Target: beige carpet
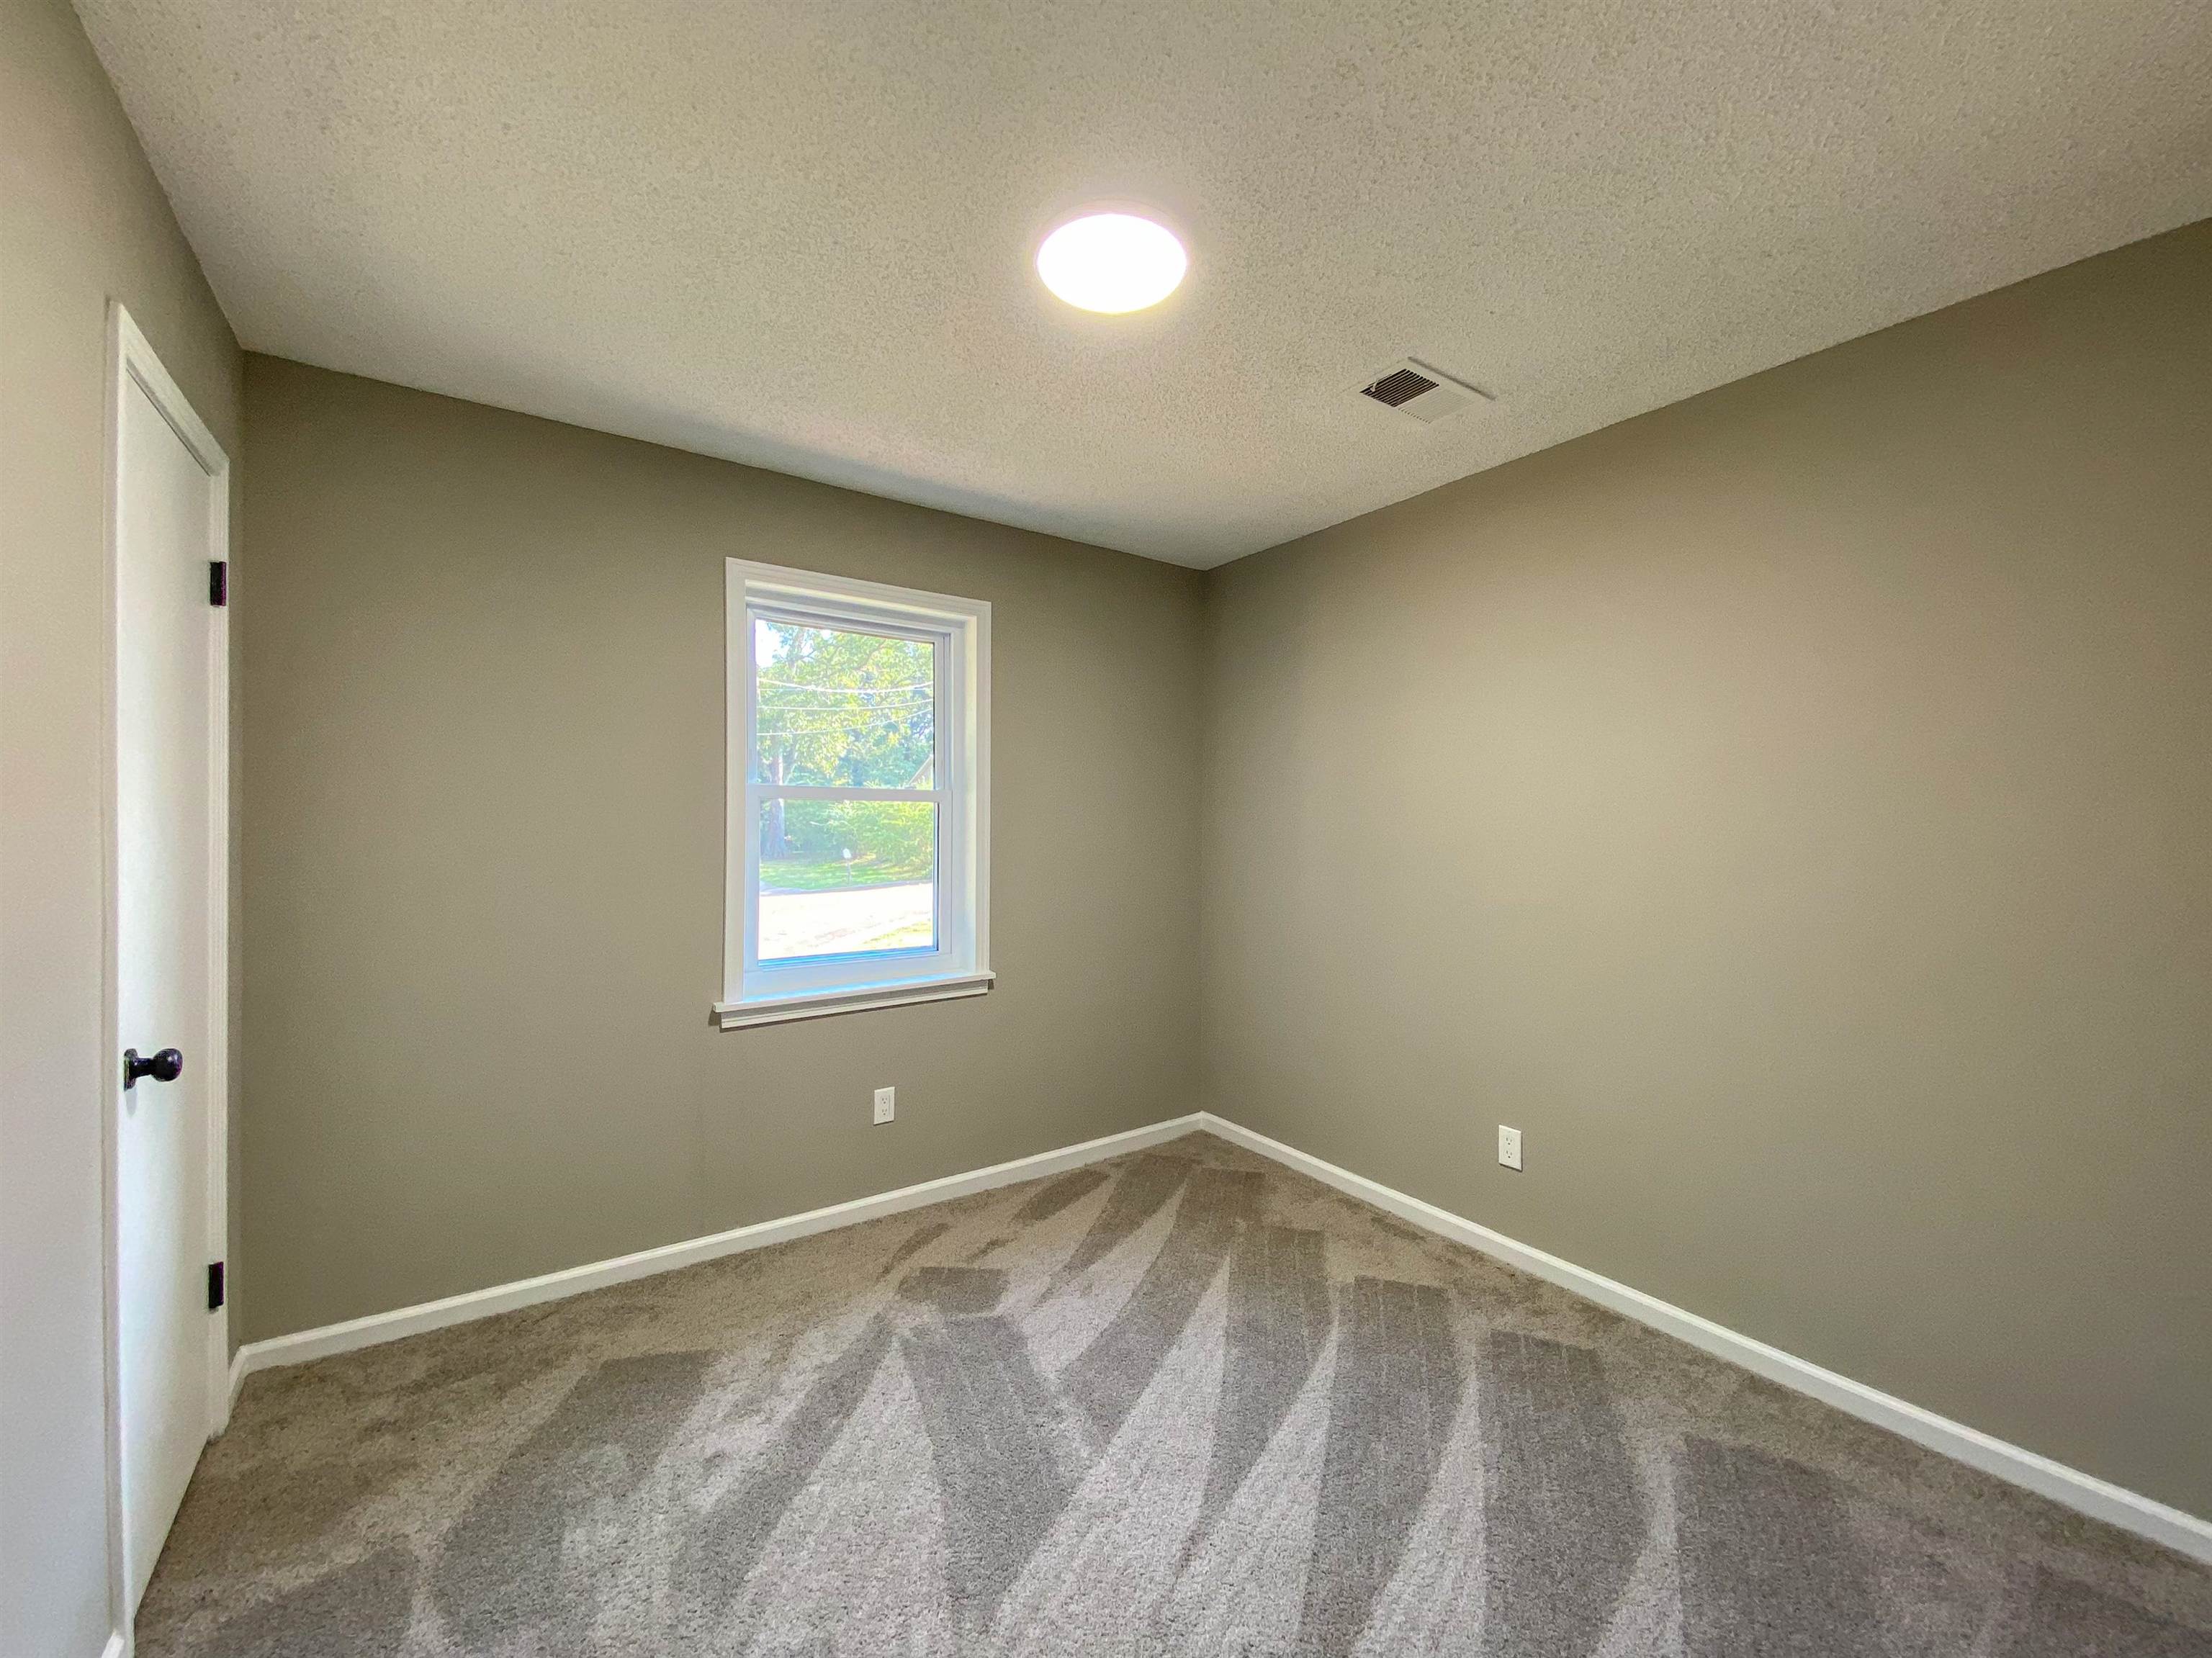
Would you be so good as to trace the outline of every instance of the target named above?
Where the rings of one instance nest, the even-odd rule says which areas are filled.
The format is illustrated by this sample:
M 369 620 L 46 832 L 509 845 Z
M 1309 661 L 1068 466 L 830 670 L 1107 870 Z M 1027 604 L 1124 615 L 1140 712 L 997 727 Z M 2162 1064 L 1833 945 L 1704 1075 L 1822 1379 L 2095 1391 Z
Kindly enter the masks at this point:
M 2212 1573 L 1933 1455 L 1369 1210 L 1217 1140 L 1195 1135 L 1146 1154 L 254 1380 L 195 1482 L 141 1613 L 143 1658 L 435 1655 L 1882 1655 L 2013 1658 L 2212 1655 Z

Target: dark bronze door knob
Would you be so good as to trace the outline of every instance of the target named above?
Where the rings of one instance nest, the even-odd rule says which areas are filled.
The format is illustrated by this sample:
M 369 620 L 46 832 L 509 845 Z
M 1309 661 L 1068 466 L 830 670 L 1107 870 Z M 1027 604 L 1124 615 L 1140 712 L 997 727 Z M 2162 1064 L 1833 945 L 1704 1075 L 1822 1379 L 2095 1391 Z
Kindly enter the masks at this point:
M 125 1088 L 129 1089 L 143 1078 L 150 1078 L 156 1081 L 165 1083 L 175 1081 L 184 1069 L 184 1057 L 178 1048 L 169 1048 L 143 1058 L 135 1048 L 127 1050 L 124 1057 Z

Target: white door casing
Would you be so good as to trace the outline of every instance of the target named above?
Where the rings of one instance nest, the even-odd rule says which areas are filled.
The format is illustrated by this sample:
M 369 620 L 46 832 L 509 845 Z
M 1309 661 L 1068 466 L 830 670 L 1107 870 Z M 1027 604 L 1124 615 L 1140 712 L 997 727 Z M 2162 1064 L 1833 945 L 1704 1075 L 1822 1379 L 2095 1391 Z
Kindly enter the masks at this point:
M 228 686 L 227 610 L 211 603 L 210 562 L 228 559 L 228 459 L 120 306 L 112 307 L 110 736 L 107 1199 L 111 1582 L 119 1631 L 127 1631 L 202 1448 L 228 1413 L 227 1312 L 208 1309 L 208 1264 L 224 1256 L 227 1117 Z M 124 1085 L 123 1050 L 149 1054 L 171 1047 L 185 1055 L 180 1076 Z

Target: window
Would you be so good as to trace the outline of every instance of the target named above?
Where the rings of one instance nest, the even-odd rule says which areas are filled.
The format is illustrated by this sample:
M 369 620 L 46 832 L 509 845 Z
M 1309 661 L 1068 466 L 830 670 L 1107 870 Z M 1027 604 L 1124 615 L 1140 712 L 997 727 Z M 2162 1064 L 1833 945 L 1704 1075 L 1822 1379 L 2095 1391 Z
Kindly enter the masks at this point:
M 993 981 L 988 961 L 988 722 L 989 605 L 984 603 L 733 560 L 728 562 L 727 902 L 724 999 L 714 1010 L 722 1028 L 986 993 Z

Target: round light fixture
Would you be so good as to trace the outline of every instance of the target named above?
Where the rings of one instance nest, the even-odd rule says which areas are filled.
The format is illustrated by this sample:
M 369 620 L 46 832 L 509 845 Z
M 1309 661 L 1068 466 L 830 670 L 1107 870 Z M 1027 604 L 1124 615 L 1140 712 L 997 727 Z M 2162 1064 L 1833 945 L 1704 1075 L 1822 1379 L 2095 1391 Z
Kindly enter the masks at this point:
M 1126 211 L 1097 211 L 1070 220 L 1052 231 L 1037 248 L 1036 267 L 1042 282 L 1058 298 L 1076 307 L 1101 313 L 1127 313 L 1160 302 L 1176 288 L 1187 270 L 1188 257 L 1180 240 L 1158 222 Z

